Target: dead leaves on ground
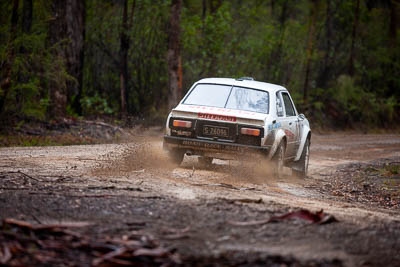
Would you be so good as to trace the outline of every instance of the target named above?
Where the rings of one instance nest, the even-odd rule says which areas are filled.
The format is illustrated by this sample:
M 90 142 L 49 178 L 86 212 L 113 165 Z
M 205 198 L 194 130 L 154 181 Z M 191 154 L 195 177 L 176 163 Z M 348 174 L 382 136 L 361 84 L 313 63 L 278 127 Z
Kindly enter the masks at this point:
M 106 238 L 98 240 L 92 240 L 87 236 L 70 230 L 70 228 L 77 228 L 86 227 L 92 224 L 85 222 L 81 222 L 54 224 L 39 224 L 35 225 L 27 222 L 13 219 L 4 219 L 0 236 L 0 264 L 12 266 L 63 265 L 69 265 L 70 259 L 83 265 L 102 266 L 121 266 L 144 265 L 149 266 L 172 265 L 176 265 L 180 264 L 180 259 L 178 254 L 168 249 L 161 246 L 159 242 L 150 237 L 133 232 L 120 239 L 114 239 Z M 79 254 L 78 258 L 75 257 Z
M 83 265 L 102 266 L 110 267 L 139 265 L 154 266 L 165 265 L 165 266 L 182 264 L 179 254 L 160 245 L 159 241 L 140 232 L 133 231 L 119 239 L 106 237 L 102 239 L 94 240 L 83 234 L 70 230 L 76 228 L 88 227 L 93 224 L 86 222 L 68 222 L 56 224 L 33 224 L 23 221 L 9 218 L 3 220 L 2 228 L 0 232 L 0 264 L 12 266 L 43 265 L 66 265 L 72 260 Z M 299 219 L 308 221 L 315 224 L 323 224 L 337 221 L 334 217 L 321 211 L 314 213 L 303 209 L 278 216 L 273 216 L 267 219 L 243 222 L 233 221 L 228 221 L 229 224 L 236 226 L 250 226 L 282 221 L 288 219 Z M 176 229 L 166 228 L 162 229 L 163 239 L 170 240 L 189 238 L 190 226 L 183 229 Z

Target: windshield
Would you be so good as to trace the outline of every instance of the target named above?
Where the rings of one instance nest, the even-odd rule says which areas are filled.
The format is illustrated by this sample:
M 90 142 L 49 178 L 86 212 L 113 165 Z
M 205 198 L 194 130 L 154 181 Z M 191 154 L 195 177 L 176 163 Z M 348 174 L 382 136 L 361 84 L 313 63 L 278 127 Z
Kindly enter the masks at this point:
M 268 92 L 249 88 L 239 87 L 233 87 L 228 85 L 206 84 L 198 84 L 190 93 L 183 102 L 183 104 L 208 106 L 213 107 L 234 109 L 268 114 L 269 110 L 269 96 Z

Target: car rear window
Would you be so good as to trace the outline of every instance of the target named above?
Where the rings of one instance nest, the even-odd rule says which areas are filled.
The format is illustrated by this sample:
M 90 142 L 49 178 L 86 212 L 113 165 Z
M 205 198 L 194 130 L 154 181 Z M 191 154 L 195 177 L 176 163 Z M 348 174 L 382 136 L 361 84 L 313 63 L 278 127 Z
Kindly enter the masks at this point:
M 196 105 L 201 105 L 205 106 L 218 107 L 222 108 L 226 105 L 226 101 L 230 93 L 232 86 L 227 85 L 205 84 L 198 84 L 190 93 L 185 100 L 183 104 Z
M 268 92 L 250 88 L 230 86 L 231 85 L 203 84 L 197 84 L 189 94 L 184 101 L 183 104 L 192 105 L 198 105 L 214 107 L 234 109 L 269 114 L 269 96 Z

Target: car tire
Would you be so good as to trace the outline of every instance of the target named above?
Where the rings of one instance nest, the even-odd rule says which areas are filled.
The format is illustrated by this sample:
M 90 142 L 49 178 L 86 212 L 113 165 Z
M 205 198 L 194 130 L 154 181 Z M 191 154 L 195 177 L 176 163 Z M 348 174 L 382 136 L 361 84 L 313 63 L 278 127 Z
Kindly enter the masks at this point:
M 175 150 L 171 150 L 168 152 L 170 160 L 172 163 L 179 166 L 182 163 L 185 153 L 184 151 L 177 149 L 173 149 Z
M 211 157 L 199 156 L 198 159 L 199 164 L 206 167 L 210 166 L 212 164 L 213 158 Z
M 310 141 L 311 140 L 307 139 L 304 146 L 301 156 L 297 164 L 296 169 L 293 169 L 294 174 L 298 177 L 301 178 L 306 178 L 308 173 L 308 169 L 310 152 Z
M 283 177 L 283 173 L 284 161 L 286 146 L 284 141 L 282 140 L 278 146 L 274 156 L 273 155 L 272 161 L 274 165 L 273 173 L 275 176 L 275 177 L 279 178 Z

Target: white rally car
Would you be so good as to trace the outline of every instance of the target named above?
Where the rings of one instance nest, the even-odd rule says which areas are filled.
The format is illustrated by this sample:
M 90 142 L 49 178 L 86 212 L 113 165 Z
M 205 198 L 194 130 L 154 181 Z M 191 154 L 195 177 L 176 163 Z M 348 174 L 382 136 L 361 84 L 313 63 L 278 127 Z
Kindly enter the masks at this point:
M 283 172 L 283 166 L 291 167 L 294 173 L 302 177 L 307 176 L 310 149 L 311 133 L 309 123 L 303 114 L 298 114 L 288 90 L 281 86 L 268 83 L 255 81 L 251 78 L 245 77 L 240 79 L 218 78 L 206 78 L 195 83 L 177 106 L 170 113 L 167 120 L 163 146 L 169 153 L 172 160 L 178 164 L 182 162 L 184 155 L 199 155 L 199 161 L 210 164 L 214 158 L 223 159 L 241 159 L 254 160 L 257 156 L 272 161 L 276 175 L 281 176 Z

